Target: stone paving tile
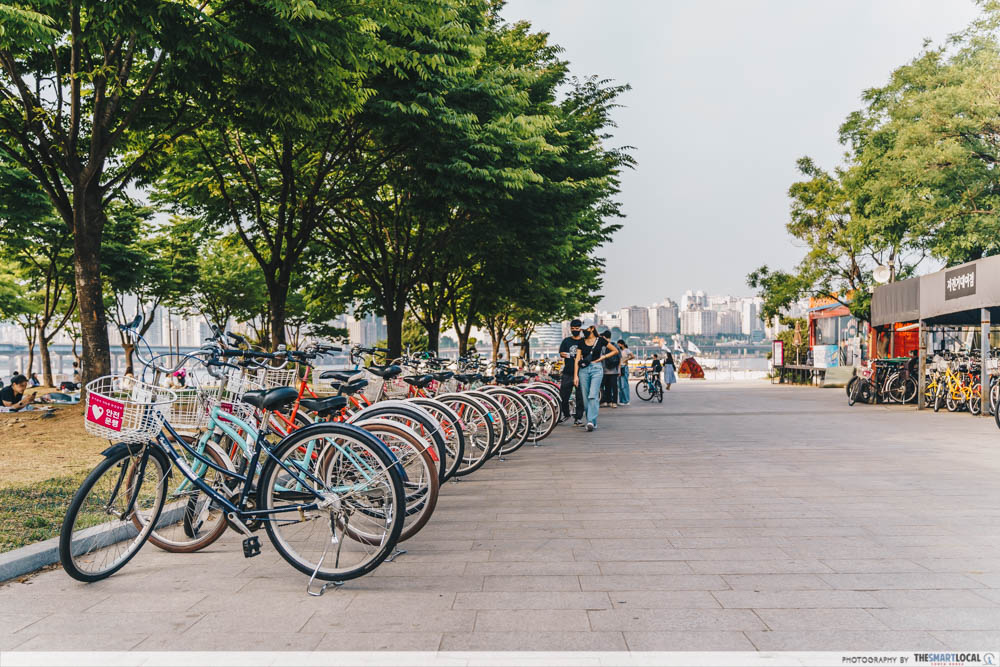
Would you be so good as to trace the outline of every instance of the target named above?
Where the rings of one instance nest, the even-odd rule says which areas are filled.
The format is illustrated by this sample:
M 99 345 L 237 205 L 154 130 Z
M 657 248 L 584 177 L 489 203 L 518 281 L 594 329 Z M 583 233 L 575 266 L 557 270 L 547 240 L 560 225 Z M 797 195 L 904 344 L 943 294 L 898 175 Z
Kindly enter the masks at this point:
M 614 575 L 623 575 L 634 574 L 647 575 L 670 574 L 694 574 L 690 564 L 682 561 L 602 561 L 595 564 L 599 566 L 599 572 L 593 574 Z
M 346 610 L 348 614 L 356 612 L 371 612 L 409 607 L 420 609 L 446 610 L 452 608 L 458 595 L 464 595 L 464 593 L 447 592 L 377 591 L 365 591 L 364 594 L 356 594 L 347 598 L 342 608 Z M 326 612 L 330 610 L 330 604 L 327 600 L 332 595 L 323 595 L 321 608 Z M 336 602 L 341 602 L 340 595 L 344 590 L 339 588 L 336 592 Z
M 827 573 L 833 572 L 830 568 L 817 559 L 808 559 L 804 560 L 768 560 L 708 561 L 691 561 L 687 563 L 696 574 L 786 574 Z
M 475 631 L 504 632 L 589 632 L 590 624 L 586 610 L 551 609 L 545 610 L 520 610 L 480 610 L 476 611 Z
M 65 612 L 81 612 L 98 604 L 110 597 L 110 593 L 99 594 L 95 595 L 86 590 L 69 593 L 40 592 L 28 586 L 19 584 L 14 584 L 0 588 L 0 627 L 6 625 L 3 621 L 4 612 L 16 610 L 17 614 L 32 615 L 47 615 L 57 610 Z
M 168 593 L 152 595 L 142 592 L 138 592 L 110 596 L 87 609 L 87 613 L 110 612 L 175 612 L 189 610 L 210 595 L 199 593 Z M 60 610 L 67 611 L 61 605 Z
M 135 650 L 148 651 L 183 650 L 198 651 L 228 650 L 233 651 L 244 651 L 249 647 L 262 646 L 262 635 L 267 637 L 267 651 L 306 651 L 319 649 L 323 633 L 287 632 L 247 632 L 230 624 L 229 629 L 212 632 L 205 632 L 197 626 L 177 636 L 153 634 L 131 648 Z M 86 647 L 86 642 L 78 645 Z
M 466 564 L 463 575 L 470 576 L 559 575 L 597 575 L 602 573 L 598 563 L 583 561 L 511 561 L 490 561 Z M 682 571 L 690 571 L 686 568 Z
M 713 591 L 712 595 L 725 608 L 780 609 L 824 609 L 847 608 L 867 608 L 889 606 L 870 594 L 856 591 L 828 590 L 808 590 L 756 591 L 741 590 L 737 591 Z
M 935 558 L 931 559 L 914 559 L 914 562 L 926 569 L 935 572 L 953 572 L 975 574 L 996 573 L 1000 572 L 1000 558 Z
M 477 612 L 472 610 L 455 610 L 425 609 L 397 606 L 354 610 L 348 614 L 319 610 L 312 614 L 299 631 L 309 633 L 334 633 L 362 631 L 370 631 L 375 628 L 388 635 L 397 632 L 422 632 L 439 633 L 445 628 L 455 632 L 473 632 Z
M 896 630 L 989 630 L 994 631 L 1000 628 L 1000 608 L 987 608 L 977 607 L 969 608 L 949 607 L 947 608 L 917 608 L 873 609 L 870 613 L 887 627 Z
M 342 632 L 330 632 L 320 636 L 312 649 L 322 651 L 377 651 L 382 650 L 405 651 L 437 651 L 441 644 L 443 633 L 430 631 L 416 632 L 395 631 L 391 632 L 360 632 L 353 630 Z
M 933 631 L 929 633 L 949 649 L 957 649 L 957 647 L 976 647 L 971 650 L 993 650 L 1000 645 L 1000 630 L 995 629 L 986 631 Z
M 990 591 L 978 590 L 899 590 L 869 591 L 870 595 L 881 602 L 880 606 L 892 608 L 903 607 L 919 607 L 934 608 L 957 607 L 995 607 L 1000 606 L 1000 601 L 992 601 L 982 594 Z
M 597 632 L 591 631 L 569 632 L 505 632 L 477 631 L 471 634 L 445 633 L 440 646 L 441 651 L 547 651 L 560 650 L 589 651 L 623 651 L 628 648 L 621 632 Z
M 720 608 L 719 602 L 707 591 L 644 591 L 611 591 L 607 593 L 614 608 L 619 609 L 655 609 L 678 608 Z
M 751 651 L 755 650 L 754 645 L 743 632 L 723 632 L 702 631 L 680 632 L 666 631 L 662 632 L 624 632 L 625 640 L 630 650 L 635 651 Z
M 576 576 L 546 575 L 533 576 L 515 575 L 505 575 L 501 576 L 485 576 L 482 591 L 581 591 L 580 578 Z
M 746 632 L 748 638 L 759 651 L 840 651 L 844 652 L 871 651 L 908 651 L 937 650 L 949 648 L 930 633 L 918 632 L 903 632 L 880 630 L 858 630 L 836 629 L 830 630 Z
M 659 608 L 634 610 L 622 609 L 589 612 L 591 627 L 596 631 L 653 632 L 681 631 L 762 630 L 767 628 L 758 616 L 748 610 L 726 609 L 669 609 Z
M 829 559 L 824 558 L 819 561 L 837 573 L 843 573 L 848 574 L 885 573 L 927 572 L 928 568 L 915 561 L 899 559 Z
M 126 651 L 138 648 L 148 637 L 148 633 L 142 632 L 121 632 L 108 628 L 103 632 L 97 632 L 93 634 L 85 634 L 54 632 L 39 633 L 18 644 L 15 650 L 22 651 L 48 651 L 79 650 L 84 647 L 89 651 Z M 172 640 L 177 643 L 177 636 L 173 635 Z M 217 638 L 212 638 L 214 643 L 218 642 Z
M 553 610 L 558 609 L 581 610 L 591 610 L 610 609 L 612 605 L 607 592 L 506 592 L 458 593 L 454 601 L 453 608 L 457 610 L 467 609 L 482 610 Z
M 609 575 L 605 576 L 579 576 L 581 590 L 590 591 L 647 590 L 709 590 L 728 589 L 729 587 L 721 577 L 713 575 Z
M 868 630 L 877 628 L 896 629 L 901 628 L 890 628 L 879 622 L 868 610 L 858 609 L 836 609 L 825 608 L 821 609 L 756 609 L 757 616 L 773 631 L 799 631 L 822 630 L 833 628 L 840 630 Z
M 732 589 L 739 590 L 807 590 L 828 589 L 833 588 L 817 575 L 809 574 L 725 574 L 721 577 Z
M 974 576 L 967 576 L 959 574 L 927 572 L 923 573 L 891 573 L 859 574 L 829 574 L 817 575 L 834 588 L 859 590 L 900 589 L 972 589 L 988 587 Z

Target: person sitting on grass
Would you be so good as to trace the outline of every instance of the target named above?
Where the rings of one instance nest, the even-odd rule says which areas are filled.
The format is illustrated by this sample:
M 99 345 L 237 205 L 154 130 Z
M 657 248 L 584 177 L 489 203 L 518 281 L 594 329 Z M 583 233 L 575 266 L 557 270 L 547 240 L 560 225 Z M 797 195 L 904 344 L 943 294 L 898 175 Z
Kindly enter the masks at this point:
M 37 377 L 37 373 L 31 372 L 29 379 L 29 385 L 33 388 L 41 386 L 41 383 Z
M 31 404 L 35 399 L 36 393 L 34 392 L 27 397 L 23 396 L 28 384 L 28 379 L 24 376 L 19 374 L 12 377 L 10 385 L 0 390 L 0 403 L 6 408 L 13 410 L 19 410 Z

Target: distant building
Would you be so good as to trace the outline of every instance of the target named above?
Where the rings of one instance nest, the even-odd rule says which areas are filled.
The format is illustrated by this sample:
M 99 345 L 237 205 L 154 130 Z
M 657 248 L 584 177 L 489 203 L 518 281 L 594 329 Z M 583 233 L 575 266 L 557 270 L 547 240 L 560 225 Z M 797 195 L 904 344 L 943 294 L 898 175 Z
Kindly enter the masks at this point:
M 631 333 L 650 333 L 650 326 L 649 313 L 647 308 L 638 306 L 631 306 L 619 310 L 619 326 L 623 331 Z
M 349 317 L 347 321 L 348 335 L 351 344 L 367 347 L 375 346 L 380 341 L 387 340 L 387 326 L 384 318 L 370 314 L 360 319 L 353 317 Z
M 648 316 L 650 333 L 673 334 L 678 333 L 678 305 L 670 299 L 666 299 L 663 303 L 653 305 L 648 308 Z
M 741 322 L 741 330 L 744 335 L 751 336 L 755 335 L 763 330 L 763 323 L 760 316 L 760 309 L 763 301 L 758 297 L 742 299 L 741 310 L 742 319 Z
M 717 334 L 735 335 L 741 333 L 741 312 L 738 310 L 721 310 L 716 312 L 716 317 L 717 323 L 716 330 Z
M 708 307 L 708 298 L 705 292 L 700 290 L 697 291 L 687 290 L 681 298 L 680 309 L 682 311 L 692 310 Z
M 562 323 L 555 322 L 536 326 L 533 337 L 537 339 L 540 345 L 548 347 L 559 346 L 564 336 Z
M 714 336 L 717 332 L 717 316 L 716 312 L 711 310 L 700 309 L 698 310 L 685 310 L 680 313 L 680 326 L 682 334 L 687 335 Z

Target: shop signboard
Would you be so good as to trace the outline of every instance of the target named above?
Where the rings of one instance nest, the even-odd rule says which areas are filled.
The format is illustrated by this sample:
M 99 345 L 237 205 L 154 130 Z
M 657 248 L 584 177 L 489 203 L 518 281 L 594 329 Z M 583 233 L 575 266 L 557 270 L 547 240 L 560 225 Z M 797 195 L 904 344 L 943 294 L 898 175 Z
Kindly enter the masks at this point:
M 975 295 L 976 293 L 976 264 L 972 264 L 955 269 L 947 271 L 945 277 L 945 299 L 949 300 L 961 297 Z
M 784 366 L 784 342 L 779 340 L 774 340 L 772 343 L 772 365 L 776 367 Z
M 813 353 L 814 365 L 819 368 L 827 368 L 839 366 L 839 356 L 838 351 L 839 349 L 837 345 L 815 345 L 812 349 Z

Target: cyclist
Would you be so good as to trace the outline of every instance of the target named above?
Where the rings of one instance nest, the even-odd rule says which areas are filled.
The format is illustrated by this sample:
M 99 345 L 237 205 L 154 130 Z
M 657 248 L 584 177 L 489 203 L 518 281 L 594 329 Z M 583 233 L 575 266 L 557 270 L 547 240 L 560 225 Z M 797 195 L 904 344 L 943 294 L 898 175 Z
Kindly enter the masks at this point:
M 654 352 L 651 364 L 651 369 L 655 376 L 655 382 L 658 387 L 661 385 L 661 373 L 663 369 L 662 361 L 661 362 L 657 353 Z

